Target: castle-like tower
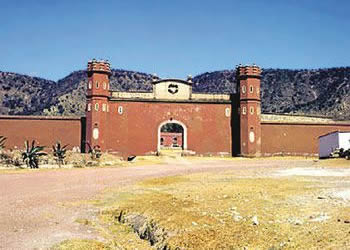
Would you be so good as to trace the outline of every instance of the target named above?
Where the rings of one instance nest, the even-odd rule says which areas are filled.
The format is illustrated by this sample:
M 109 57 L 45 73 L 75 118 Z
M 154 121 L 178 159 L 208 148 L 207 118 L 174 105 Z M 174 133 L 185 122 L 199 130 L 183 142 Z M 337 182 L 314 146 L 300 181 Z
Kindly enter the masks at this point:
M 239 111 L 240 119 L 240 154 L 243 156 L 250 157 L 261 156 L 261 126 L 260 122 L 261 110 L 260 87 L 260 83 L 261 75 L 262 70 L 258 66 L 254 65 L 252 66 L 238 66 L 236 70 L 238 82 L 237 86 L 239 95 L 240 103 Z
M 87 86 L 87 90 L 86 123 L 86 142 L 90 144 L 91 147 L 99 147 L 104 151 L 106 147 L 105 135 L 107 127 L 107 114 L 109 110 L 108 98 L 110 94 L 109 90 L 110 86 L 110 82 L 109 80 L 111 73 L 110 65 L 108 61 L 98 60 L 93 60 L 88 62 L 87 68 L 88 80 Z M 86 146 L 87 150 L 88 148 L 87 144 Z

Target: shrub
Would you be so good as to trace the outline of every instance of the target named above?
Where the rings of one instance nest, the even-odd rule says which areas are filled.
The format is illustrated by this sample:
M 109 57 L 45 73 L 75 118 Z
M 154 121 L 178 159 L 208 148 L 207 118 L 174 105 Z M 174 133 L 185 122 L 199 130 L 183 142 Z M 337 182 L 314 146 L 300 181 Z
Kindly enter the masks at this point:
M 53 150 L 53 154 L 55 158 L 57 163 L 58 163 L 59 167 L 61 167 L 61 164 L 64 164 L 64 160 L 66 152 L 66 146 L 67 148 L 68 144 L 62 147 L 60 142 L 59 141 L 54 145 L 52 146 Z
M 0 136 L 0 150 L 4 149 L 5 147 L 5 143 L 7 139 L 6 137 L 2 136 Z
M 335 151 L 331 153 L 331 157 L 340 158 L 345 158 L 349 160 L 350 160 L 350 149 L 345 150 L 342 148 L 338 149 L 335 150 Z
M 101 156 L 102 155 L 100 146 L 98 145 L 93 146 L 95 147 L 90 147 L 92 146 L 88 143 L 85 144 L 87 144 L 89 148 L 88 152 L 90 155 L 92 160 L 99 159 Z
M 25 142 L 25 150 L 26 151 L 22 152 L 22 158 L 23 160 L 26 164 L 28 168 L 39 168 L 39 159 L 41 156 L 48 155 L 44 152 L 41 151 L 46 147 L 42 146 L 35 146 L 35 140 L 32 141 L 31 145 L 30 147 L 29 143 L 27 139 Z
M 15 152 L 7 151 L 8 152 L 3 151 L 1 152 L 0 153 L 0 163 L 2 163 L 6 165 L 7 167 L 11 166 L 20 167 L 21 165 L 20 157 L 17 156 Z

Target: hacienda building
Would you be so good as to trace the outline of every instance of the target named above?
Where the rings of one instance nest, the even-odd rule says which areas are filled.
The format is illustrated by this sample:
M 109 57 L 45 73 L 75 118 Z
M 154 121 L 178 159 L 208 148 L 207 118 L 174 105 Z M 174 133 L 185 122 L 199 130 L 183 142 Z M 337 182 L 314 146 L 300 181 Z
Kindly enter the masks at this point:
M 284 115 L 261 114 L 261 93 L 260 88 L 261 70 L 257 65 L 247 66 L 238 66 L 236 70 L 237 88 L 236 93 L 228 94 L 212 94 L 196 93 L 192 91 L 192 80 L 190 76 L 187 80 L 171 79 L 156 79 L 152 80 L 153 92 L 127 92 L 111 91 L 109 79 L 111 74 L 110 64 L 106 61 L 93 60 L 88 62 L 87 71 L 88 76 L 87 91 L 86 116 L 81 118 L 59 117 L 29 116 L 0 116 L 0 134 L 8 137 L 8 147 L 21 147 L 25 139 L 35 139 L 42 144 L 49 145 L 60 139 L 63 143 L 69 143 L 71 147 L 78 147 L 84 152 L 89 144 L 92 147 L 99 147 L 102 151 L 119 155 L 125 158 L 132 155 L 158 155 L 165 148 L 175 148 L 184 154 L 195 155 L 243 156 L 248 157 L 279 155 L 308 155 L 316 156 L 318 152 L 318 137 L 334 131 L 350 131 L 350 122 L 336 121 L 326 118 Z

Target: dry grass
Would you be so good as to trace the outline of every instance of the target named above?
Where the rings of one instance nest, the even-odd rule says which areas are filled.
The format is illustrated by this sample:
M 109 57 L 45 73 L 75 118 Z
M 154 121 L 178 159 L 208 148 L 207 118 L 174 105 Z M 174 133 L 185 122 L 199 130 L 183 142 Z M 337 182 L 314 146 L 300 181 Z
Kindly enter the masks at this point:
M 305 249 L 316 248 L 338 248 L 349 247 L 350 235 L 350 225 L 343 223 L 345 217 L 349 215 L 342 206 L 327 200 L 318 199 L 317 195 L 323 184 L 317 180 L 301 178 L 239 178 L 233 174 L 201 174 L 161 178 L 144 181 L 133 187 L 129 187 L 110 194 L 96 204 L 108 211 L 103 217 L 104 221 L 117 225 L 115 217 L 122 210 L 131 213 L 141 214 L 154 221 L 167 232 L 169 232 L 168 244 L 172 247 L 181 247 L 186 249 L 249 248 L 301 248 Z M 311 221 L 324 215 L 331 217 L 323 222 Z M 252 216 L 257 216 L 260 225 L 253 225 L 252 220 Z M 132 243 L 126 242 L 125 247 L 132 248 L 136 241 Z
M 111 220 L 111 215 L 108 213 L 104 213 L 99 216 L 99 221 L 101 224 L 95 228 L 99 231 L 100 235 L 104 237 L 108 242 L 108 246 L 112 249 L 138 249 L 143 250 L 152 249 L 148 242 L 140 239 L 128 225 L 121 224 L 114 220 Z
M 319 160 L 311 158 L 292 157 L 283 163 L 283 157 L 270 157 L 259 159 L 243 159 L 247 161 L 263 162 L 262 168 L 242 168 L 216 173 L 206 173 L 150 179 L 134 184 L 107 191 L 102 194 L 99 200 L 91 201 L 93 205 L 99 207 L 101 212 L 97 221 L 93 222 L 83 220 L 76 221 L 82 224 L 94 227 L 106 241 L 104 248 L 121 249 L 152 249 L 148 241 L 140 239 L 131 227 L 130 223 L 123 224 L 118 222 L 118 217 L 122 211 L 127 214 L 138 214 L 145 217 L 167 233 L 167 245 L 173 249 L 237 249 L 343 249 L 350 248 L 350 202 L 342 201 L 324 195 L 335 189 L 340 188 L 350 187 L 350 177 L 316 177 L 310 176 L 306 177 L 296 176 L 284 177 L 268 175 L 275 171 L 267 168 L 269 162 L 275 165 L 281 164 L 281 169 L 287 169 L 297 162 L 302 161 L 301 166 L 315 168 L 340 168 L 349 167 L 348 161 L 341 159 Z M 155 157 L 146 157 L 130 164 L 161 164 L 164 159 Z M 188 157 L 189 161 L 199 162 L 206 161 L 205 157 Z M 244 161 L 240 158 L 219 158 L 225 161 Z M 254 225 L 253 220 L 254 215 L 258 220 L 258 225 Z M 75 243 L 67 241 L 65 244 Z
M 52 247 L 52 250 L 93 250 L 112 249 L 108 246 L 107 246 L 103 243 L 95 240 L 83 239 L 70 239 L 72 240 L 67 240 L 60 243 L 55 246 Z
M 350 168 L 350 160 L 346 160 L 345 158 L 335 158 L 333 159 L 327 159 L 319 160 L 319 164 L 317 164 L 321 167 L 338 168 Z
M 132 161 L 124 161 L 120 163 L 120 166 L 126 167 L 131 166 L 148 166 L 163 164 L 165 163 L 165 159 L 163 157 L 153 156 L 138 156 Z

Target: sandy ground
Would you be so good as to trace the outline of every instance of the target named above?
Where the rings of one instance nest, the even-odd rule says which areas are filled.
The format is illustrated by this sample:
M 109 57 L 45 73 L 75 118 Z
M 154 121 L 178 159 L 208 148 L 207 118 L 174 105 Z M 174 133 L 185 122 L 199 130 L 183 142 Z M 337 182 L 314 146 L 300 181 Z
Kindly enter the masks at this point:
M 350 175 L 349 171 L 344 169 L 329 170 L 313 168 L 314 160 L 296 159 L 234 159 L 230 160 L 224 159 L 182 159 L 167 159 L 164 164 L 133 166 L 122 168 L 105 168 L 58 170 L 40 171 L 36 170 L 23 173 L 0 173 L 0 249 L 46 249 L 63 240 L 73 238 L 88 238 L 99 239 L 99 235 L 83 225 L 75 222 L 78 218 L 88 218 L 96 215 L 96 208 L 85 203 L 78 205 L 81 201 L 93 199 L 106 189 L 124 185 L 148 178 L 203 172 L 218 172 L 226 170 L 244 173 L 245 169 L 258 174 L 275 176 L 282 175 L 326 175 L 330 173 L 336 176 L 344 174 Z M 348 200 L 349 190 L 335 190 L 333 194 Z

